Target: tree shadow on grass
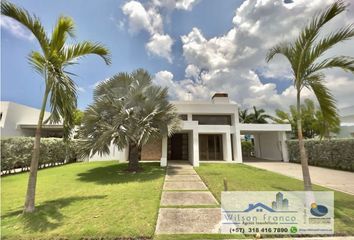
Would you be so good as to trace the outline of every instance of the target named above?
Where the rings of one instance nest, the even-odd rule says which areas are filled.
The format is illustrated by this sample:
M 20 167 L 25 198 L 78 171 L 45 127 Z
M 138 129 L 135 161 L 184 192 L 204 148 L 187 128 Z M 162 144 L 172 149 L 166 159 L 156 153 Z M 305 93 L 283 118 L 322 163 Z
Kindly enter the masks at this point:
M 96 195 L 92 196 L 76 197 L 61 198 L 44 202 L 37 206 L 35 212 L 31 213 L 23 214 L 23 209 L 10 212 L 2 216 L 3 220 L 9 217 L 17 217 L 23 224 L 26 230 L 37 232 L 43 232 L 54 229 L 62 225 L 62 223 L 65 217 L 60 210 L 74 202 L 78 201 L 93 200 L 102 199 L 106 197 L 106 195 Z
M 104 185 L 107 184 L 116 184 L 132 182 L 138 182 L 151 181 L 158 178 L 165 176 L 165 169 L 160 167 L 158 163 L 140 163 L 141 168 L 142 166 L 142 171 L 134 173 L 126 171 L 128 165 L 124 163 L 125 164 L 121 164 L 107 165 L 108 166 L 94 168 L 82 173 L 78 174 L 78 180 L 86 182 L 93 182 Z

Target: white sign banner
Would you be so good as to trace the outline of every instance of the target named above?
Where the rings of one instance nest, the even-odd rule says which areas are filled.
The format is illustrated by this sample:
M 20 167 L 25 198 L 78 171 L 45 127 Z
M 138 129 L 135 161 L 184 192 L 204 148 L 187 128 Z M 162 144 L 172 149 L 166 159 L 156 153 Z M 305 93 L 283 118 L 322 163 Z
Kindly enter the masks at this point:
M 228 234 L 288 234 L 312 234 L 321 235 L 334 233 L 334 194 L 330 191 L 314 191 L 310 192 L 298 191 L 238 191 L 234 192 L 222 192 L 221 203 L 221 233 Z

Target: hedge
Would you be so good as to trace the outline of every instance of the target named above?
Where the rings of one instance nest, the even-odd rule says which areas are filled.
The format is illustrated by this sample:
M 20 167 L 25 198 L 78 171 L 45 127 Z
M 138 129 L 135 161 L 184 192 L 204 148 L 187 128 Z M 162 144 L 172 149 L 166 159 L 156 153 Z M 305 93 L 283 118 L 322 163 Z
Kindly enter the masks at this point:
M 305 147 L 307 151 L 309 161 L 309 165 L 319 166 L 343 170 L 354 171 L 354 139 L 334 139 L 330 140 L 305 140 Z M 289 154 L 289 158 L 290 162 L 300 162 L 299 147 L 297 140 L 289 140 L 287 142 Z
M 32 155 L 34 138 L 32 137 L 11 137 L 1 139 L 1 170 L 4 174 L 9 173 L 13 169 L 20 168 L 23 170 L 29 170 Z M 39 167 L 40 168 L 48 167 L 66 163 L 76 162 L 78 154 L 77 151 L 77 142 L 73 141 L 70 141 L 66 143 L 60 138 L 41 138 L 40 152 Z
M 250 157 L 252 156 L 254 152 L 254 148 L 252 142 L 248 141 L 242 141 L 241 144 L 242 152 L 242 156 L 246 157 Z

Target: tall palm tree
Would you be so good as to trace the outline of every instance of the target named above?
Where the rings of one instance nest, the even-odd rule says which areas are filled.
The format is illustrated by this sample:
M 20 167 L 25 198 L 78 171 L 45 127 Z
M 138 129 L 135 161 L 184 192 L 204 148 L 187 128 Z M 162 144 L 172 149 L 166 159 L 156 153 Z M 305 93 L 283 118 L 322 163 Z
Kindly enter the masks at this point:
M 341 0 L 336 2 L 313 17 L 306 27 L 303 28 L 298 38 L 291 42 L 283 42 L 276 45 L 270 49 L 265 60 L 269 62 L 275 55 L 280 54 L 285 56 L 291 65 L 293 76 L 294 86 L 297 92 L 296 102 L 297 110 L 297 127 L 300 153 L 305 191 L 312 191 L 311 180 L 308 165 L 308 159 L 304 145 L 302 132 L 301 97 L 301 92 L 306 87 L 314 93 L 318 101 L 324 118 L 329 123 L 336 121 L 338 115 L 334 97 L 326 86 L 324 82 L 325 77 L 322 71 L 331 68 L 340 68 L 346 71 L 354 72 L 354 58 L 347 56 L 339 56 L 323 58 L 323 55 L 330 49 L 338 43 L 351 39 L 354 35 L 354 29 L 353 24 L 341 28 L 320 39 L 319 39 L 320 30 L 330 21 L 345 10 L 347 6 Z
M 38 17 L 32 15 L 27 11 L 9 2 L 3 1 L 1 4 L 1 14 L 11 18 L 17 21 L 27 28 L 33 34 L 40 44 L 41 52 L 37 51 L 32 51 L 28 58 L 29 62 L 35 70 L 44 78 L 45 84 L 45 89 L 35 135 L 34 145 L 27 190 L 26 198 L 24 208 L 24 212 L 33 212 L 35 209 L 35 197 L 38 165 L 40 152 L 40 147 L 41 131 L 44 120 L 44 115 L 48 100 L 49 99 L 51 111 L 50 117 L 46 120 L 57 124 L 62 118 L 64 129 L 64 135 L 67 137 L 74 124 L 73 113 L 77 105 L 77 99 L 76 86 L 74 82 L 71 78 L 72 73 L 68 72 L 66 68 L 75 64 L 78 59 L 89 54 L 95 54 L 103 58 L 106 64 L 110 64 L 109 51 L 103 46 L 97 43 L 93 43 L 86 41 L 70 45 L 66 45 L 67 36 L 74 37 L 74 22 L 72 18 L 63 16 L 59 17 L 56 24 L 53 29 L 52 34 L 48 36 Z
M 117 146 L 120 150 L 129 146 L 129 158 L 128 171 L 139 171 L 139 160 L 142 146 L 152 139 L 159 139 L 166 135 L 171 136 L 179 127 L 180 120 L 174 106 L 168 100 L 167 88 L 162 88 L 152 84 L 151 77 L 144 69 L 138 69 L 130 74 L 126 73 L 120 73 L 105 81 L 98 85 L 94 91 L 94 103 L 86 109 L 79 133 L 82 139 L 86 139 L 82 144 L 82 155 L 86 157 L 96 153 L 103 154 L 109 154 L 109 147 L 112 143 Z
M 253 105 L 253 110 L 254 112 L 249 115 L 250 121 L 252 123 L 259 123 L 263 124 L 264 123 L 268 123 L 266 119 L 270 119 L 273 118 L 269 115 L 265 114 L 265 110 L 263 109 L 258 109 L 254 106 Z

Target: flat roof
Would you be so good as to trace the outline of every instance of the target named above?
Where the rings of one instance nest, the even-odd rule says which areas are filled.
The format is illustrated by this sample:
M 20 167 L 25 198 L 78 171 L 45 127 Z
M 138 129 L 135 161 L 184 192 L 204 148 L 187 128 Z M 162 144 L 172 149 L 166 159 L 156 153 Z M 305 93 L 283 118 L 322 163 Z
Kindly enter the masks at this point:
M 289 124 L 270 124 L 272 123 L 266 124 L 245 124 L 241 123 L 239 124 L 240 128 L 240 131 L 252 132 L 256 132 L 273 131 L 291 131 L 291 125 Z
M 61 130 L 63 129 L 63 125 L 57 124 L 46 124 L 42 126 L 42 129 L 46 129 Z M 18 126 L 22 129 L 35 129 L 37 128 L 37 124 L 18 124 Z

